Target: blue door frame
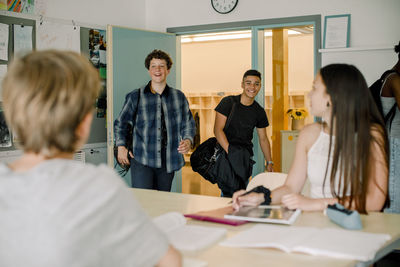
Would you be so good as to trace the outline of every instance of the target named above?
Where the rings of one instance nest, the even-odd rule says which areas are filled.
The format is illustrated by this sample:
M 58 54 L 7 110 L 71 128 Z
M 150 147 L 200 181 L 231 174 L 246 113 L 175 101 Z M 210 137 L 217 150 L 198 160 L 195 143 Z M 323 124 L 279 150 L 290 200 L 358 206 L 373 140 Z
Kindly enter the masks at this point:
M 251 45 L 251 56 L 252 68 L 258 69 L 262 73 L 264 73 L 264 54 L 263 56 L 264 46 L 263 39 L 259 38 L 259 32 L 266 29 L 283 28 L 298 26 L 313 25 L 314 29 L 314 75 L 321 66 L 321 56 L 318 51 L 321 47 L 321 15 L 312 15 L 310 16 L 305 16 L 282 18 L 259 20 L 214 24 L 168 28 L 167 27 L 167 32 L 180 35 L 215 32 L 245 30 L 251 30 L 252 34 Z M 260 147 L 258 144 L 258 135 L 254 130 L 253 139 L 254 159 L 256 163 L 253 168 L 253 176 L 264 171 L 264 157 Z M 265 94 L 264 78 L 261 91 L 256 98 L 257 102 L 265 108 L 264 96 Z

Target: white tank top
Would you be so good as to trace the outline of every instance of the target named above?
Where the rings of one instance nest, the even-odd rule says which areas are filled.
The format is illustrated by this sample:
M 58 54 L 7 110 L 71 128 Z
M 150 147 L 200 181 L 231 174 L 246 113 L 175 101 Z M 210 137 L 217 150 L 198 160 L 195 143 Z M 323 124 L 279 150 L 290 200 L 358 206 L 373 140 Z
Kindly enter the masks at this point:
M 323 184 L 326 170 L 329 150 L 329 135 L 321 130 L 320 134 L 315 142 L 311 147 L 307 154 L 307 176 L 310 182 L 310 194 L 311 198 L 334 198 L 331 192 L 330 179 L 330 175 L 332 163 L 334 142 L 335 142 L 335 137 L 332 137 L 332 147 L 325 185 Z M 335 181 L 336 192 L 338 192 L 339 174 L 337 171 Z

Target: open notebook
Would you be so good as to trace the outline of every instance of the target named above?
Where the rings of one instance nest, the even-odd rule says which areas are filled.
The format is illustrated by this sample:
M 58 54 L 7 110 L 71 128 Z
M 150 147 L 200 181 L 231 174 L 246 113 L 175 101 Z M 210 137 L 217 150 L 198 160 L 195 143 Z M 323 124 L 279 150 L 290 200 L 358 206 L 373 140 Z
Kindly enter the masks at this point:
M 179 250 L 184 251 L 194 251 L 203 249 L 215 243 L 219 240 L 226 235 L 227 230 L 223 228 L 201 226 L 197 225 L 186 225 L 186 221 L 185 217 L 181 214 L 177 212 L 169 212 L 153 219 L 153 221 L 160 230 L 164 232 L 167 236 L 172 245 Z
M 286 252 L 299 252 L 314 255 L 356 260 L 361 261 L 368 261 L 373 259 L 376 253 L 387 241 L 391 239 L 390 235 L 384 234 L 378 234 L 349 230 L 330 228 L 298 227 L 292 226 L 291 227 L 261 224 L 241 232 L 234 236 L 220 243 L 220 245 L 233 247 L 274 248 L 280 249 Z

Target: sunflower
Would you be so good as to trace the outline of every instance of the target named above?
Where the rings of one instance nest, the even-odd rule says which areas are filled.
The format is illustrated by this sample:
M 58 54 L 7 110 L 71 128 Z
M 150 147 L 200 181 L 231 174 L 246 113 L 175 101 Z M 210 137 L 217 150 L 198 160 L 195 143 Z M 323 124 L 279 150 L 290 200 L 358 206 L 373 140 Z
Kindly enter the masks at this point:
M 308 116 L 308 113 L 306 109 L 302 108 L 297 108 L 295 109 L 289 109 L 287 112 L 287 113 L 292 119 L 297 120 L 303 119 Z

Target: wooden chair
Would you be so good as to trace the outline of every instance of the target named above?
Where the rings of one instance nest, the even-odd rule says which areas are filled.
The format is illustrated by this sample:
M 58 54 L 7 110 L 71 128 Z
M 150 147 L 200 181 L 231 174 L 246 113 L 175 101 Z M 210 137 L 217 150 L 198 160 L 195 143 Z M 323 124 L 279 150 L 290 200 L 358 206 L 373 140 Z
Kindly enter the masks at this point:
M 273 172 L 265 172 L 257 175 L 251 179 L 247 186 L 246 191 L 248 191 L 252 189 L 257 186 L 262 185 L 272 191 L 273 190 L 278 187 L 284 184 L 287 177 L 287 173 Z M 307 179 L 301 193 L 305 196 L 310 196 L 310 185 L 308 179 Z

